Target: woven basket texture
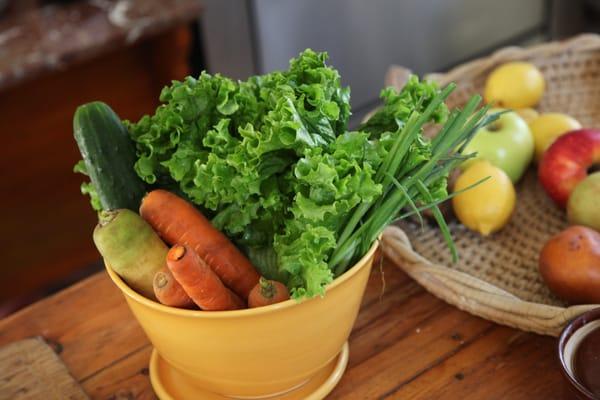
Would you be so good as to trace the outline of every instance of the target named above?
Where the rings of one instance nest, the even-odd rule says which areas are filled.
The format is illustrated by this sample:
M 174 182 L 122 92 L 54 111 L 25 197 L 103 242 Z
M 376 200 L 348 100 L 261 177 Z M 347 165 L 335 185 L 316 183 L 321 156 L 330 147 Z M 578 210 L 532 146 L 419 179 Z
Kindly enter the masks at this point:
M 552 236 L 568 226 L 565 213 L 553 204 L 540 187 L 534 165 L 516 186 L 517 202 L 515 211 L 508 226 L 486 238 L 469 230 L 454 219 L 449 224 L 459 252 L 459 261 L 453 264 L 450 253 L 435 223 L 422 226 L 413 221 L 407 220 L 386 230 L 383 241 L 383 251 L 409 274 L 434 294 L 464 310 L 499 323 L 534 332 L 556 336 L 568 321 L 596 305 L 568 306 L 552 295 L 540 277 L 538 270 L 538 255 L 544 243 Z M 479 59 L 460 66 L 444 74 L 430 74 L 428 78 L 437 80 L 442 85 L 455 81 L 458 86 L 447 102 L 452 106 L 462 106 L 473 93 L 483 93 L 485 81 L 492 69 L 503 63 L 515 60 L 533 62 L 542 72 L 546 81 L 546 89 L 542 100 L 537 108 L 539 112 L 561 112 L 573 116 L 585 127 L 600 127 L 600 35 L 582 35 L 564 42 L 553 42 L 525 49 L 515 47 L 505 48 L 486 58 Z M 407 70 L 401 67 L 390 67 L 385 83 L 400 87 L 406 79 Z

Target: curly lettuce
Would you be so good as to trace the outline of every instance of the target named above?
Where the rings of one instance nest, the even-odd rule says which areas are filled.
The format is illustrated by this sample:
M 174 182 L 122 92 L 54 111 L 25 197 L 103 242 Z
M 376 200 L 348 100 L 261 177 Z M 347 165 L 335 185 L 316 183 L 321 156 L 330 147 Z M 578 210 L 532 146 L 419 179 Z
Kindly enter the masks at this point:
M 332 212 L 317 211 L 326 206 L 348 208 L 349 196 L 334 185 L 344 185 L 343 190 L 348 192 L 344 178 L 353 171 L 351 166 L 330 166 L 336 177 L 330 179 L 327 198 L 324 185 L 303 183 L 301 175 L 306 169 L 300 160 L 315 164 L 316 152 L 329 148 L 339 136 L 345 133 L 350 112 L 349 89 L 341 86 L 339 73 L 325 64 L 328 55 L 307 50 L 291 62 L 289 70 L 251 78 L 243 82 L 237 82 L 219 75 L 201 74 L 198 80 L 190 77 L 163 89 L 160 98 L 162 104 L 153 115 L 146 116 L 135 123 L 125 121 L 131 137 L 136 144 L 139 158 L 135 165 L 136 172 L 148 184 L 160 186 L 174 186 L 193 202 L 213 214 L 212 223 L 253 254 L 261 249 L 272 248 L 277 252 L 277 269 L 289 277 L 288 285 L 307 295 L 319 294 L 332 277 L 325 260 L 327 253 L 335 244 L 335 234 L 331 220 Z M 321 214 L 322 233 L 307 224 L 316 217 L 310 213 Z M 293 246 L 306 248 L 304 257 L 288 258 Z M 323 245 L 306 246 L 306 240 L 323 240 Z M 310 239 L 297 233 L 309 229 L 315 237 Z M 267 266 L 261 267 L 262 262 L 254 262 L 268 276 Z M 292 224 L 293 219 L 304 212 L 308 214 Z
M 190 77 L 164 88 L 160 96 L 161 104 L 153 115 L 144 116 L 137 122 L 124 121 L 139 155 L 134 169 L 147 184 L 176 190 L 197 205 L 212 218 L 212 223 L 241 247 L 264 276 L 285 282 L 296 298 L 323 294 L 326 286 L 337 274 L 331 259 L 344 243 L 348 224 L 368 227 L 369 207 L 390 197 L 394 191 L 382 169 L 398 164 L 398 176 L 409 175 L 433 158 L 432 143 L 420 135 L 421 127 L 417 127 L 416 135 L 404 139 L 405 127 L 413 115 L 425 115 L 425 121 L 444 122 L 448 116 L 448 109 L 439 99 L 439 90 L 435 84 L 411 77 L 402 92 L 387 89 L 382 92 L 383 108 L 355 132 L 349 132 L 350 90 L 341 85 L 339 73 L 326 64 L 327 54 L 306 50 L 290 62 L 289 69 L 251 78 L 245 81 L 234 81 L 220 75 L 201 74 L 197 79 Z M 439 200 L 445 196 L 445 174 L 428 183 L 429 192 L 413 193 L 416 199 Z M 406 151 L 399 155 L 399 142 L 405 143 Z M 361 218 L 353 218 L 362 207 Z M 348 253 L 355 258 L 361 254 Z M 398 162 L 392 160 L 398 154 Z
M 90 182 L 83 182 L 80 187 L 81 194 L 90 196 L 90 203 L 93 209 L 98 212 L 102 210 L 102 206 L 98 194 L 94 185 Z M 73 172 L 82 174 L 89 177 L 84 160 L 80 160 L 74 165 Z

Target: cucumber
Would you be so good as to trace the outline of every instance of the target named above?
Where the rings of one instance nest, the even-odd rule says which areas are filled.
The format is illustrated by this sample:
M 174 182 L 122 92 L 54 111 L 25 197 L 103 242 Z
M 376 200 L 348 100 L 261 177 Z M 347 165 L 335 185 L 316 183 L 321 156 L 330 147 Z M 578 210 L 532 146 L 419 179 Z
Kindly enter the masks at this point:
M 78 107 L 74 115 L 73 124 L 74 136 L 85 164 L 85 169 L 97 194 L 103 210 L 108 210 L 124 208 L 137 210 L 145 193 L 145 186 L 134 170 L 134 164 L 137 160 L 135 147 L 119 117 L 109 106 L 102 102 L 91 102 Z
M 166 266 L 167 247 L 147 222 L 134 212 L 127 209 L 101 211 L 99 217 L 99 222 L 93 233 L 93 240 L 98 250 L 104 258 L 106 264 L 111 268 L 134 290 L 146 297 L 155 300 L 153 285 L 154 274 Z

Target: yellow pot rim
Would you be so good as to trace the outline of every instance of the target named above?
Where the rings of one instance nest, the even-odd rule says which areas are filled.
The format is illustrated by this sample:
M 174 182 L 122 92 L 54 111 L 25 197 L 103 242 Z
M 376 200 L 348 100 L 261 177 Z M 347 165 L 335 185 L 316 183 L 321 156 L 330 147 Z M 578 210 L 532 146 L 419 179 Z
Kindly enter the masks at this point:
M 106 262 L 105 265 L 106 269 L 111 279 L 122 292 L 128 297 L 152 309 L 173 315 L 193 318 L 216 319 L 225 318 L 248 317 L 272 313 L 296 306 L 306 301 L 309 301 L 315 298 L 305 299 L 300 301 L 292 299 L 283 302 L 261 307 L 237 310 L 221 311 L 208 311 L 183 309 L 164 305 L 149 299 L 139 294 L 129 287 L 113 270 Z M 367 260 L 371 257 L 376 250 L 379 244 L 379 239 L 377 239 L 366 254 L 351 268 L 336 279 L 326 287 L 325 294 L 350 279 L 363 267 L 367 264 Z

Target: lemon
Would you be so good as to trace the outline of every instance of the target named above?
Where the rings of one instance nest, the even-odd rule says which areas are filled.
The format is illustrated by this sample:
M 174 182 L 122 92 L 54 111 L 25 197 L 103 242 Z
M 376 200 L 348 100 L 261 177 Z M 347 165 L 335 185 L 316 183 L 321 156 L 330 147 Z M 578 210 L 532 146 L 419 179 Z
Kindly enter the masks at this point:
M 509 220 L 515 206 L 516 196 L 512 182 L 505 172 L 484 160 L 474 162 L 460 175 L 455 184 L 454 191 L 462 190 L 489 176 L 489 179 L 473 188 L 457 195 L 452 200 L 454 211 L 460 222 L 469 228 L 480 233 L 485 236 L 502 228 Z
M 534 139 L 535 147 L 535 158 L 538 162 L 546 150 L 558 137 L 572 130 L 581 129 L 581 124 L 573 118 L 565 114 L 559 113 L 544 113 L 530 122 L 529 123 L 529 127 Z
M 529 123 L 535 119 L 539 116 L 539 114 L 535 109 L 529 108 L 521 108 L 523 109 L 519 109 L 513 110 L 527 123 Z
M 539 102 L 543 94 L 545 86 L 544 78 L 541 72 L 532 64 L 524 62 L 509 62 L 498 67 L 490 74 L 486 82 L 484 96 L 487 103 L 494 103 L 495 106 L 515 109 L 532 107 Z

